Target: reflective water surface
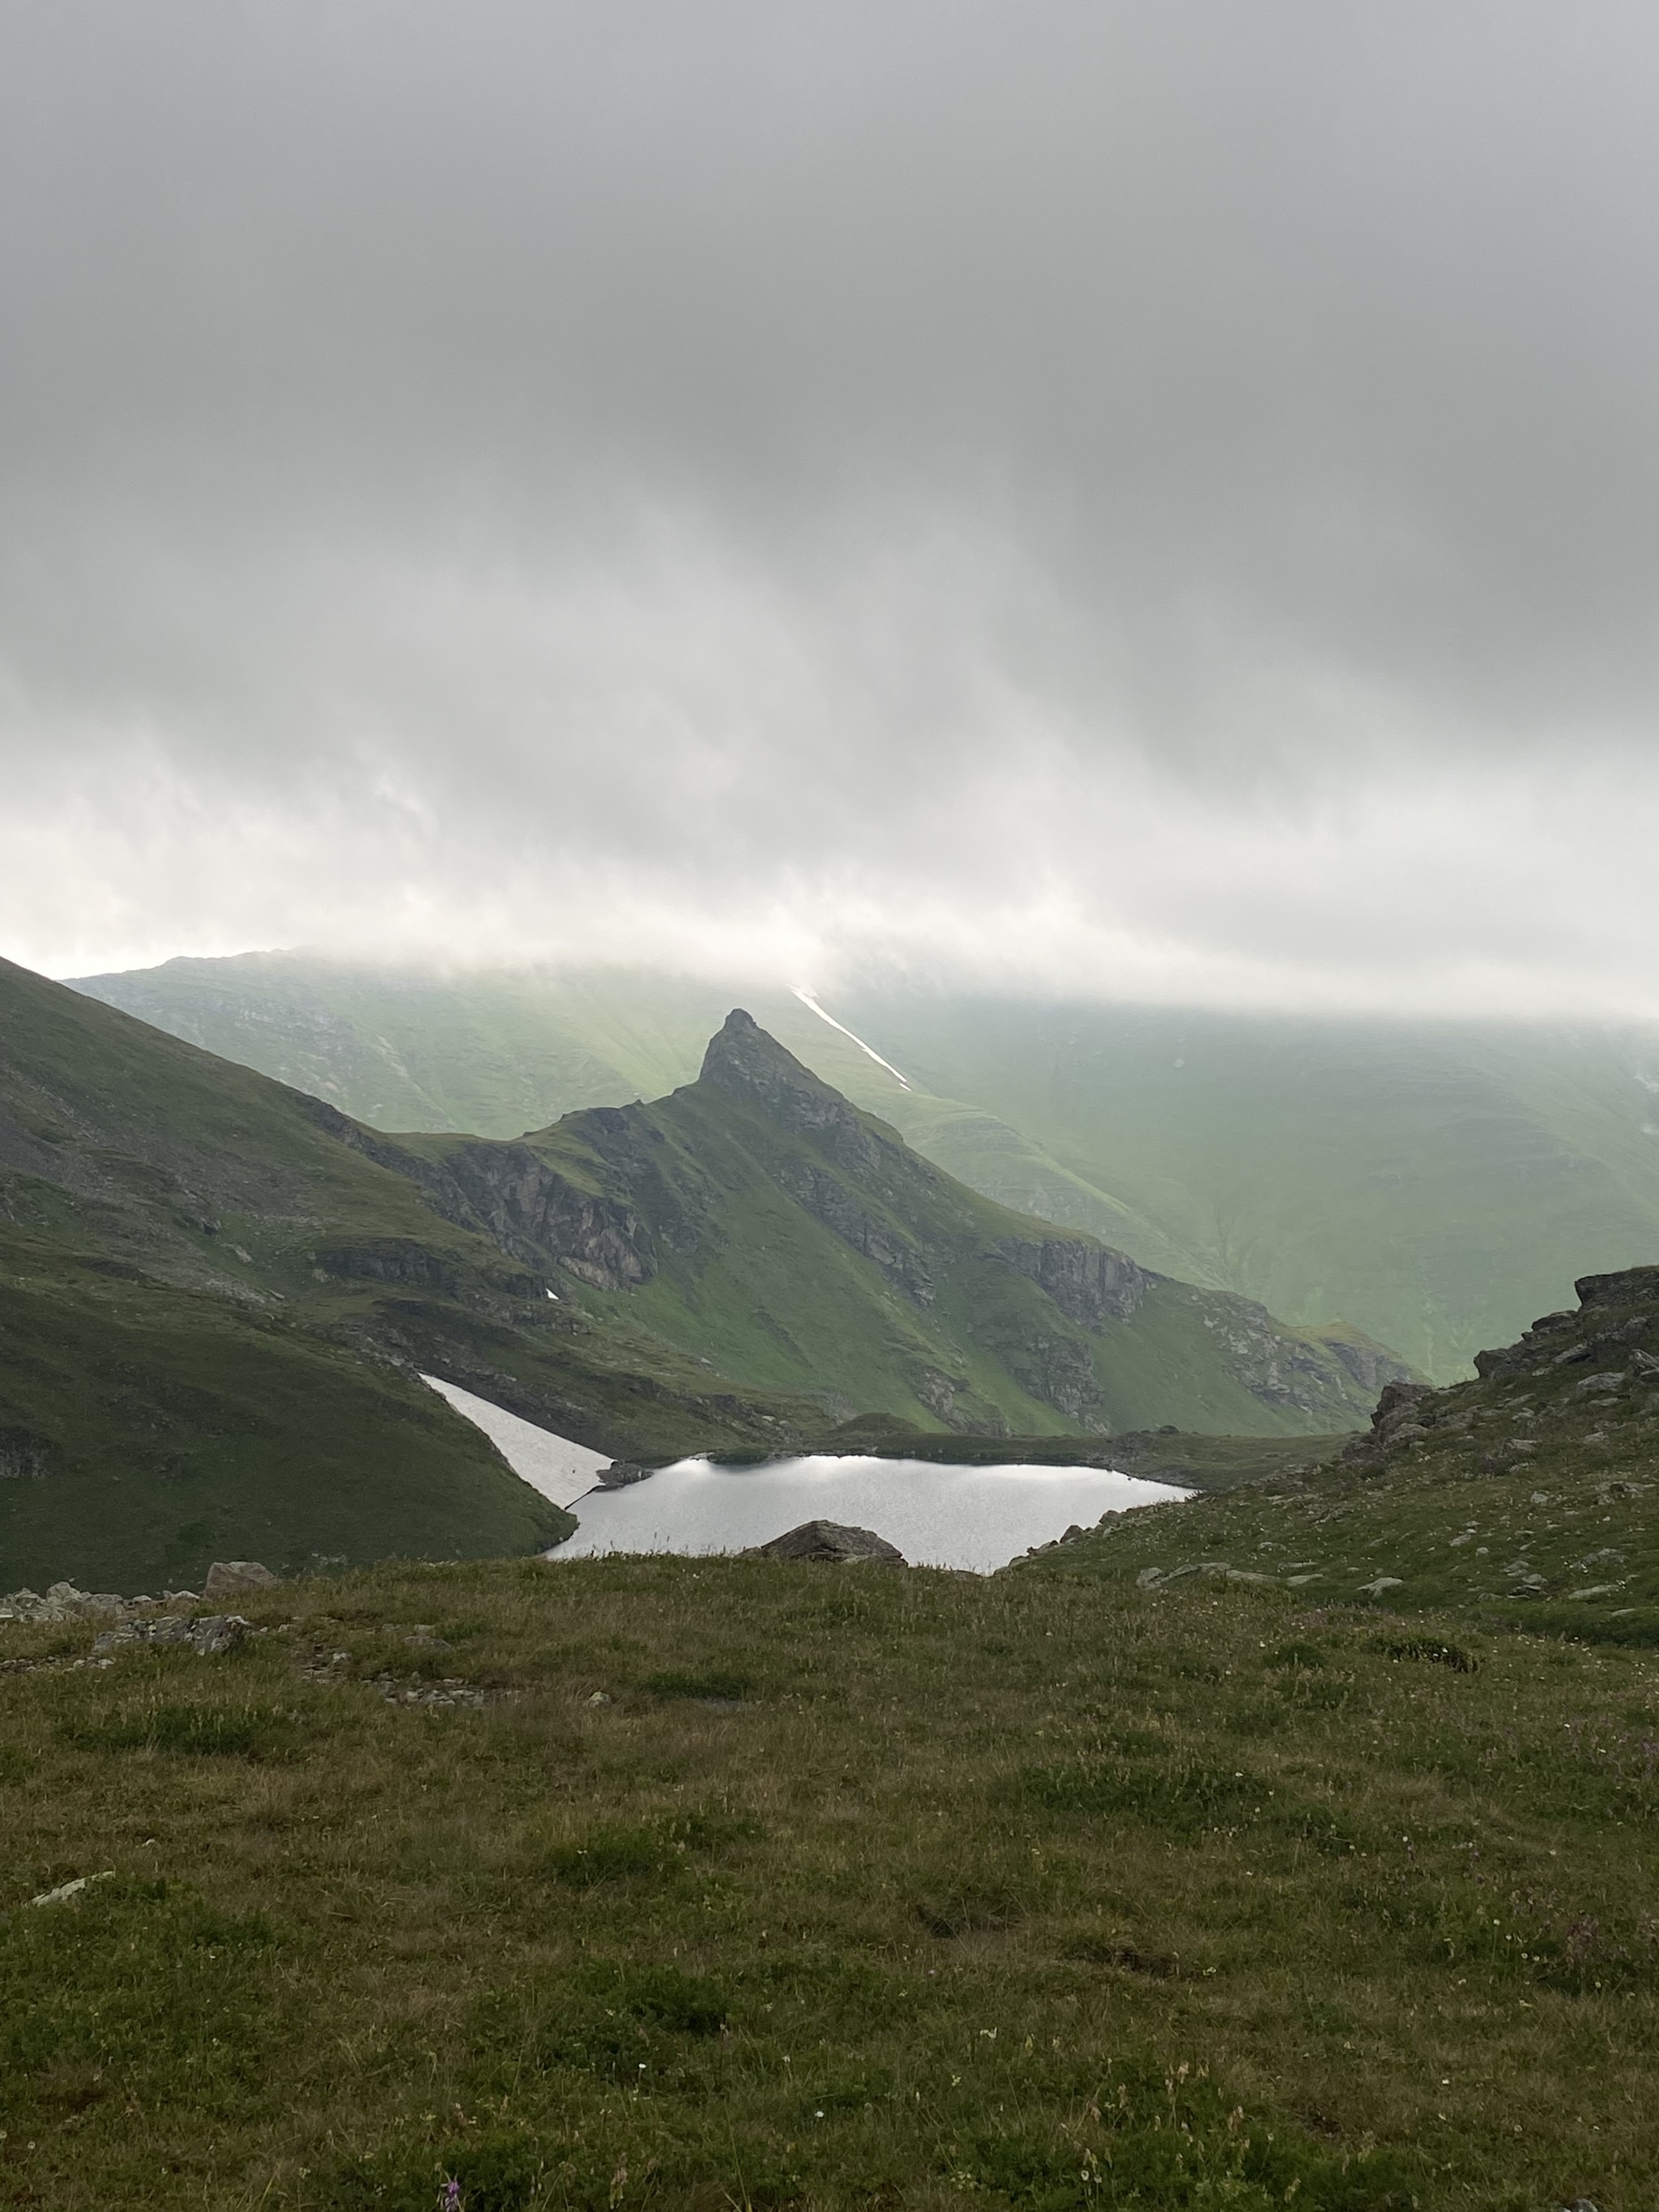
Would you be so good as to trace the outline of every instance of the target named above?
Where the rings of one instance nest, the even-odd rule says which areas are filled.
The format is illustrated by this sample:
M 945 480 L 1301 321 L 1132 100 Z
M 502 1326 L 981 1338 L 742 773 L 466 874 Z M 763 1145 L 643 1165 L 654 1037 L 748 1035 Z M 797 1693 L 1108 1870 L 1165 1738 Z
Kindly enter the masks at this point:
M 813 1455 L 776 1461 L 755 1468 L 726 1468 L 696 1458 L 677 1463 L 623 1491 L 591 1492 L 573 1502 L 580 1528 L 550 1556 L 557 1559 L 621 1553 L 727 1553 L 763 1543 L 810 1519 L 820 1518 L 871 1529 L 896 1547 L 910 1563 L 989 1572 L 1074 1524 L 1089 1527 L 1107 1512 L 1181 1500 L 1188 1492 L 1107 1470 L 1022 1466 L 960 1467 L 913 1461 Z
M 1084 1468 L 970 1467 L 902 1460 L 811 1455 L 780 1459 L 756 1468 L 728 1468 L 699 1458 L 683 1460 L 625 1489 L 607 1492 L 592 1485 L 607 1456 L 561 1437 L 450 1383 L 424 1377 L 455 1410 L 483 1429 L 521 1479 L 578 1516 L 578 1530 L 548 1556 L 563 1559 L 617 1553 L 724 1553 L 762 1544 L 809 1519 L 823 1519 L 874 1530 L 913 1563 L 988 1572 L 1076 1525 L 1091 1526 L 1104 1513 L 1184 1499 L 1189 1492 L 1118 1473 Z

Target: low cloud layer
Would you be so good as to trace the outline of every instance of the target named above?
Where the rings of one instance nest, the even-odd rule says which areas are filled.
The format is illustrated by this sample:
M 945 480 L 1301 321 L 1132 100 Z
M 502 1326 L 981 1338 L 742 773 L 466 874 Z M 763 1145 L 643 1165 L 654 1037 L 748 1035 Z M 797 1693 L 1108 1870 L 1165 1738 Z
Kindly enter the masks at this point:
M 0 948 L 58 972 L 276 943 L 450 960 L 614 957 L 820 985 L 877 966 L 1024 988 L 1256 1004 L 1659 1014 L 1659 497 L 1654 16 L 1638 7 L 1262 3 L 671 7 L 665 0 L 253 6 L 64 0 L 0 34 Z

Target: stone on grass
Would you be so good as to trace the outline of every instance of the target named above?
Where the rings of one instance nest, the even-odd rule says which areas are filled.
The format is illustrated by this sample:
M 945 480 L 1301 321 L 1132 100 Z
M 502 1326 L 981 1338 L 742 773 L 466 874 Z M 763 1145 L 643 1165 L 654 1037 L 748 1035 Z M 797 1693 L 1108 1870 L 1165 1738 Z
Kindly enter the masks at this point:
M 202 1594 L 203 1600 L 209 1601 L 230 1595 L 278 1587 L 279 1578 L 260 1563 L 254 1561 L 222 1561 L 215 1563 L 210 1566 Z
M 33 1907 L 49 1906 L 69 1902 L 86 1891 L 91 1883 L 114 1877 L 114 1869 L 104 1869 L 96 1874 L 74 1879 L 54 1888 L 33 1896 L 29 1901 Z
M 175 1645 L 187 1647 L 201 1656 L 216 1656 L 240 1644 L 250 1634 L 250 1626 L 241 1616 L 232 1614 L 186 1619 L 179 1616 L 165 1616 L 149 1621 L 129 1620 L 97 1636 L 94 1646 L 94 1656 L 111 1656 L 123 1650 L 141 1645 Z
M 741 1556 L 799 1562 L 833 1564 L 872 1563 L 896 1565 L 906 1565 L 901 1552 L 872 1531 L 819 1519 L 805 1522 L 765 1544 L 749 1549 Z

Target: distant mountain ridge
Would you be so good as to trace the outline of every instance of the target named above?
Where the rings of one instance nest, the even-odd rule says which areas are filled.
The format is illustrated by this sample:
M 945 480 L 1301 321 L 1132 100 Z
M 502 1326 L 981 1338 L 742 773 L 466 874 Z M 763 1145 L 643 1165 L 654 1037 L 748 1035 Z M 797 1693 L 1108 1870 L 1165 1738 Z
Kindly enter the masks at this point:
M 707 1038 L 735 1002 L 851 1101 L 883 1116 L 935 1164 L 996 1202 L 1097 1237 L 1157 1273 L 1250 1297 L 1303 1329 L 1344 1321 L 1443 1382 L 1467 1372 L 1475 1349 L 1516 1334 L 1529 1315 L 1565 1301 L 1577 1276 L 1640 1264 L 1659 1254 L 1659 1030 L 1446 1021 L 1360 1021 L 866 988 L 826 1000 L 826 1008 L 905 1075 L 908 1091 L 793 996 L 619 969 L 440 975 L 366 969 L 273 952 L 84 979 L 79 988 L 211 1049 L 313 1092 L 377 1127 L 458 1128 L 506 1139 L 580 1109 L 660 1096 L 696 1076 Z
M 1161 1425 L 1283 1436 L 1355 1427 L 1374 1396 L 1368 1365 L 1401 1371 L 1385 1352 L 1288 1331 L 1248 1301 L 1164 1279 L 1106 1246 L 1000 1208 L 956 1182 L 735 1012 L 708 1048 L 699 1079 L 649 1106 L 591 1109 L 514 1142 L 443 1133 L 395 1138 L 27 971 L 0 963 L 0 1299 L 10 1349 L 0 1374 L 0 1440 L 18 1477 L 0 1491 L 0 1577 L 68 1572 L 117 1587 L 199 1575 L 211 1555 L 267 1557 L 267 1563 L 531 1548 L 565 1524 L 413 1377 L 431 1372 L 593 1448 L 634 1458 L 811 1443 L 850 1416 L 876 1413 L 937 1429 L 1065 1435 Z
M 856 1107 L 738 1009 L 708 1043 L 697 1080 L 650 1104 L 587 1109 L 507 1145 L 442 1135 L 398 1140 L 422 1163 L 410 1175 L 448 1178 L 441 1203 L 518 1259 L 556 1263 L 575 1275 L 597 1303 L 627 1310 L 669 1341 L 732 1372 L 780 1389 L 818 1389 L 850 1413 L 877 1411 L 976 1432 L 1137 1428 L 1149 1424 L 1248 1432 L 1329 1431 L 1361 1418 L 1382 1380 L 1408 1371 L 1382 1346 L 1288 1331 L 1252 1303 L 1162 1277 L 1091 1237 L 1061 1231 L 981 1199 L 912 1150 L 895 1128 Z

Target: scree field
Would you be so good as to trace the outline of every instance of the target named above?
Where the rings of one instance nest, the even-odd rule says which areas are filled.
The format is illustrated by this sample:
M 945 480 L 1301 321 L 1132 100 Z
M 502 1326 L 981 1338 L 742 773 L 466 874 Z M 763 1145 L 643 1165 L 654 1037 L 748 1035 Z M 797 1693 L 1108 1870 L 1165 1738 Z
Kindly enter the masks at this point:
M 1659 2199 L 1652 1872 L 1659 1686 L 1648 1653 L 1307 1606 L 1286 1592 L 1188 1582 L 1161 1593 L 1079 1581 L 1039 1561 L 988 1580 L 917 1571 L 666 1559 L 398 1567 L 287 1585 L 248 1607 L 258 1633 L 218 1657 L 140 1647 L 91 1664 L 92 1628 L 9 1630 L 1 1655 L 0 2200 L 16 2206 L 507 2212 L 534 2207 L 1201 2207 L 1534 2212 L 1588 2197 L 1604 2212 L 1644 2212 Z

